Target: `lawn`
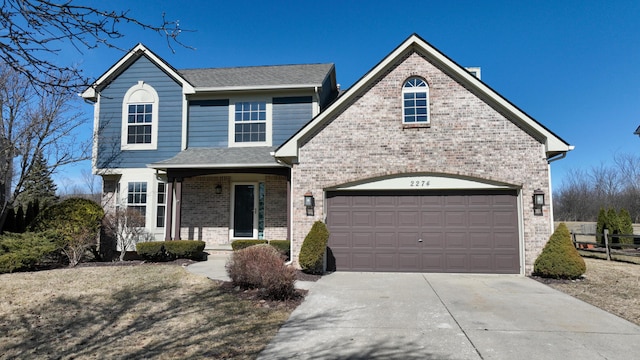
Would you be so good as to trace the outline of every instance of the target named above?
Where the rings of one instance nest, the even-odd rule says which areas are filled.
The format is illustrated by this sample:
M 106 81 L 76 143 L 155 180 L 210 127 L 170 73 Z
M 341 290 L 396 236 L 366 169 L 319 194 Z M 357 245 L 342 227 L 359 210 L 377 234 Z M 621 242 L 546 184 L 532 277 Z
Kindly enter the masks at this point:
M 634 323 L 640 326 L 640 265 L 630 263 L 588 258 L 584 258 L 587 266 L 587 270 L 582 281 L 538 279 L 550 286 Z
M 143 265 L 139 266 L 80 268 L 0 275 L 0 358 L 47 359 L 146 358 L 168 359 L 181 358 L 219 358 L 252 359 L 263 349 L 289 315 L 291 309 L 261 307 L 219 289 L 217 283 L 204 277 L 191 274 L 179 265 Z

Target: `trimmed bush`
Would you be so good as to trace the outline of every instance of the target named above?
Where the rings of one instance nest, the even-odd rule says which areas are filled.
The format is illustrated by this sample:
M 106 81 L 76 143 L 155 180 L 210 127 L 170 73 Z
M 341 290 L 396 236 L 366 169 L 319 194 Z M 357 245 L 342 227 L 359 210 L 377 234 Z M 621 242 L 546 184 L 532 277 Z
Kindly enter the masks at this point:
M 148 242 L 141 242 L 136 244 L 136 251 L 138 255 L 142 257 L 146 260 L 155 261 L 161 261 L 165 259 L 165 241 L 150 241 Z
M 584 274 L 586 270 L 586 266 L 584 261 L 575 248 L 571 240 L 571 236 L 569 231 L 565 224 L 561 223 L 552 235 L 534 264 L 534 275 L 553 278 L 572 279 L 578 278 Z
M 196 240 L 177 240 L 173 241 L 168 241 L 164 242 L 164 248 L 169 257 L 174 259 L 177 258 L 183 258 L 197 260 L 202 258 L 202 254 L 205 247 L 205 242 Z
M 252 246 L 234 252 L 226 265 L 226 269 L 234 285 L 238 286 L 245 289 L 260 289 L 263 297 L 268 299 L 281 300 L 292 298 L 295 294 L 294 284 L 296 276 L 295 268 L 285 266 L 281 254 L 274 247 L 267 244 L 261 244 Z
M 299 256 L 299 263 L 303 271 L 312 274 L 322 274 L 324 271 L 324 257 L 329 237 L 329 233 L 324 223 L 320 221 L 316 221 L 305 238 L 302 245 Z
M 233 250 L 235 251 L 243 249 L 252 246 L 262 244 L 266 244 L 269 242 L 266 240 L 236 240 L 231 243 L 231 245 Z
M 31 270 L 46 257 L 55 253 L 58 248 L 53 239 L 45 233 L 36 233 L 29 232 L 20 234 L 13 234 L 7 233 L 0 237 L 0 273 L 10 273 L 16 271 Z
M 290 259 L 290 241 L 286 240 L 271 240 L 270 239 L 269 244 L 270 245 L 277 249 L 287 260 Z

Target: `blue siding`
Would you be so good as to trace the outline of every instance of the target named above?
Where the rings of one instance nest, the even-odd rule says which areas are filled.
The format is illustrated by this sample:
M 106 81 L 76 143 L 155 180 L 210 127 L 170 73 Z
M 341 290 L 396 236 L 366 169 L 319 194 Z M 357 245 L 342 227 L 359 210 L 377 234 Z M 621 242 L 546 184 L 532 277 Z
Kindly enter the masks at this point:
M 229 102 L 229 100 L 209 100 L 207 101 L 190 101 L 189 106 L 188 139 L 188 147 L 228 147 Z
M 144 167 L 148 164 L 172 157 L 178 153 L 181 149 L 182 113 L 182 87 L 147 58 L 142 56 L 101 91 L 99 122 L 99 144 L 96 165 L 100 168 L 137 168 Z M 121 151 L 122 102 L 126 92 L 141 80 L 155 89 L 159 96 L 158 137 L 157 150 L 131 150 Z
M 272 127 L 272 134 L 273 146 L 279 146 L 287 140 L 299 130 L 304 125 L 311 120 L 313 112 L 312 103 L 312 99 L 309 95 L 308 97 L 297 97 L 273 98 Z

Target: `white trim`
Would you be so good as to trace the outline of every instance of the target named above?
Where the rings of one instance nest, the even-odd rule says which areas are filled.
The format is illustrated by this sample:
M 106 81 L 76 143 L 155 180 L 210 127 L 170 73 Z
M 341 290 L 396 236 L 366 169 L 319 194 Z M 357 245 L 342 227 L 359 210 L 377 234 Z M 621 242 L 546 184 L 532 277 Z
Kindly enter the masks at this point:
M 258 216 L 259 208 L 258 210 L 259 202 L 259 182 L 231 182 L 230 211 L 229 238 L 231 241 L 241 239 L 258 239 Z M 234 225 L 235 217 L 234 219 L 235 209 L 235 189 L 236 185 L 254 185 L 254 199 L 253 222 L 253 232 L 252 237 L 234 237 Z
M 181 146 L 181 150 L 185 150 L 187 148 L 188 144 L 188 130 L 187 132 L 188 126 L 188 101 L 186 95 L 183 94 L 182 101 L 182 133 Z
M 507 184 L 501 184 L 486 182 L 480 180 L 460 178 L 451 176 L 428 175 L 402 174 L 390 178 L 378 179 L 355 184 L 349 184 L 332 188 L 325 189 L 325 191 L 342 190 L 444 190 L 487 189 L 512 189 L 516 188 Z
M 430 98 L 430 87 L 427 81 L 423 78 L 419 76 L 411 76 L 404 81 L 402 85 L 401 97 L 402 105 L 402 125 L 427 125 L 431 123 Z M 416 94 L 419 93 L 426 93 L 426 121 L 418 121 L 408 122 L 406 121 L 405 106 L 405 94 Z M 425 86 L 411 87 L 406 86 L 409 81 L 414 79 L 419 79 Z M 412 108 L 416 109 L 419 107 L 415 104 Z M 418 116 L 418 114 L 414 114 L 414 118 Z M 413 99 L 416 101 L 418 99 Z
M 99 127 L 100 121 L 100 104 L 101 98 L 99 93 L 94 104 L 93 103 L 94 109 L 93 119 L 92 156 L 92 174 L 97 175 L 99 171 L 97 167 L 98 156 L 99 140 L 100 131 Z
M 345 95 L 340 97 L 324 111 L 285 143 L 275 152 L 275 156 L 284 160 L 298 158 L 298 146 L 301 139 L 323 126 L 326 121 L 332 119 L 334 115 L 371 83 L 381 75 L 404 55 L 410 51 L 414 50 L 419 52 L 445 70 L 454 78 L 477 92 L 480 97 L 489 103 L 502 109 L 505 114 L 525 128 L 529 129 L 538 134 L 543 140 L 547 154 L 559 153 L 571 151 L 572 147 L 559 138 L 487 86 L 481 81 L 466 70 L 458 65 L 418 36 L 413 34 L 352 86 Z
M 153 150 L 157 149 L 158 126 L 159 108 L 159 98 L 155 89 L 142 81 L 138 81 L 138 83 L 127 90 L 124 96 L 122 104 L 121 133 L 121 150 Z M 151 141 L 151 143 L 137 144 L 127 144 L 128 136 L 128 106 L 133 104 L 152 104 Z M 145 125 L 143 124 L 133 124 L 136 125 Z
M 525 275 L 525 246 L 524 223 L 524 217 L 523 194 L 523 190 L 519 188 L 517 195 L 518 230 L 518 234 L 519 240 L 518 239 L 519 247 L 519 252 L 520 270 L 519 274 L 523 276 Z
M 273 97 L 266 98 L 262 97 L 241 97 L 237 98 L 229 99 L 229 103 L 228 110 L 229 114 L 228 125 L 228 147 L 249 147 L 272 146 L 272 134 L 273 120 L 272 113 L 273 107 L 272 105 Z M 265 123 L 266 127 L 265 132 L 265 142 L 235 142 L 235 112 L 236 104 L 240 102 L 264 102 L 266 106 L 266 118 Z

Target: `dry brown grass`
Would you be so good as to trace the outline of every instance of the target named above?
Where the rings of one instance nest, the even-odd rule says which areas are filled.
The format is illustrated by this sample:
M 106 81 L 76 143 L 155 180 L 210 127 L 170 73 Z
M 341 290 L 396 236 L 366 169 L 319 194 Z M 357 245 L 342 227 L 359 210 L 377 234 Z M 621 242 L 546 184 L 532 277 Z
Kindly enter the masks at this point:
M 562 281 L 540 280 L 554 288 L 623 318 L 640 326 L 640 265 L 622 262 L 585 258 L 587 269 L 584 280 L 572 281 Z
M 217 358 L 252 359 L 263 349 L 292 311 L 286 308 L 270 309 L 255 306 L 254 302 L 240 300 L 235 296 L 221 291 L 215 283 L 203 277 L 187 273 L 181 266 L 149 265 L 145 266 L 82 268 L 0 275 L 0 358 L 46 359 L 143 358 L 165 359 L 184 358 Z

